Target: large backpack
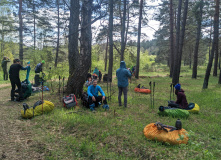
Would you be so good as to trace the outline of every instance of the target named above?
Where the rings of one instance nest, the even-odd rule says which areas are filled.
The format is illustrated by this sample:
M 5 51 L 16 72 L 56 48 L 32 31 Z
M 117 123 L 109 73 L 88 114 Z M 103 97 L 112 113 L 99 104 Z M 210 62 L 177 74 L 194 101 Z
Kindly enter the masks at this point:
M 82 105 L 89 108 L 88 98 L 88 94 L 85 92 L 84 92 L 81 97 L 81 99 Z
M 70 96 L 63 97 L 63 103 L 65 108 L 68 108 L 66 109 L 72 108 L 77 105 L 77 103 L 76 96 L 73 94 L 68 95 Z

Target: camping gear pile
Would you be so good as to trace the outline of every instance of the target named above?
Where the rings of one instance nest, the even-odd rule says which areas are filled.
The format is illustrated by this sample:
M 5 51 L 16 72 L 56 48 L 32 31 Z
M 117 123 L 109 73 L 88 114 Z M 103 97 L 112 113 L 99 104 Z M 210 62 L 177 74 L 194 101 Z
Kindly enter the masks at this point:
M 161 142 L 167 142 L 167 143 L 175 145 L 180 144 L 187 144 L 189 138 L 188 137 L 188 132 L 184 129 L 182 128 L 182 124 L 180 120 L 178 119 L 176 122 L 175 128 L 174 126 L 171 126 L 165 125 L 159 122 L 153 123 L 151 123 L 146 126 L 143 131 L 145 136 L 149 139 L 151 140 L 155 140 Z
M 152 93 L 151 92 L 151 90 L 146 88 L 147 87 L 142 86 L 141 88 L 139 83 L 139 85 L 133 90 L 136 92 L 148 94 Z
M 75 107 L 77 104 L 76 96 L 73 94 L 71 94 L 68 96 L 63 97 L 63 104 L 65 108 L 69 109 Z
M 48 101 L 43 101 L 43 104 L 42 101 L 38 101 L 31 107 L 30 107 L 25 103 L 23 103 L 23 109 L 21 111 L 21 116 L 24 118 L 32 118 L 32 117 L 40 115 L 44 113 L 48 113 L 52 111 L 54 108 L 54 104 L 52 102 Z

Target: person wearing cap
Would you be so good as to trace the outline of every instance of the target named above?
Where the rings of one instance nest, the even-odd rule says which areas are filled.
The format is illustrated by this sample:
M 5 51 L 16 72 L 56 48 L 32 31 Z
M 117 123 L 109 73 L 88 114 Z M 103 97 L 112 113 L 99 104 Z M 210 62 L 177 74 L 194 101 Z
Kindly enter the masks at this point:
M 122 91 L 124 95 L 124 107 L 127 107 L 127 99 L 128 83 L 129 85 L 128 81 L 128 77 L 129 78 L 131 77 L 131 73 L 130 72 L 126 67 L 126 63 L 123 61 L 120 62 L 120 67 L 121 68 L 117 69 L 116 74 L 118 81 L 118 92 L 119 90 L 118 96 L 118 100 L 119 106 L 122 106 L 121 101 Z
M 44 63 L 45 65 L 45 61 L 43 59 L 42 62 L 37 64 L 37 66 L 35 68 L 35 79 L 34 77 L 35 81 L 35 85 L 36 87 L 40 85 L 40 72 L 42 72 L 42 68 Z
M 11 61 L 5 56 L 4 55 L 1 65 L 3 69 L 3 78 L 4 80 L 8 80 L 8 74 L 7 67 L 7 63 Z
M 20 60 L 19 59 L 15 59 L 14 58 L 13 63 L 10 67 L 9 72 L 9 76 L 11 83 L 12 88 L 11 91 L 11 101 L 14 101 L 15 99 L 15 89 L 17 85 L 19 96 L 17 100 L 19 101 L 23 100 L 22 90 L 21 87 L 21 83 L 19 75 L 20 70 L 27 70 L 30 65 L 31 64 L 26 65 L 28 66 L 24 68 L 20 63 Z
M 175 94 L 177 95 L 177 99 L 174 103 L 174 101 L 169 101 L 168 107 L 169 106 L 177 108 L 181 108 L 183 109 L 188 108 L 188 103 L 186 97 L 186 96 L 183 89 L 181 89 L 181 83 L 180 85 L 179 83 L 175 85 Z

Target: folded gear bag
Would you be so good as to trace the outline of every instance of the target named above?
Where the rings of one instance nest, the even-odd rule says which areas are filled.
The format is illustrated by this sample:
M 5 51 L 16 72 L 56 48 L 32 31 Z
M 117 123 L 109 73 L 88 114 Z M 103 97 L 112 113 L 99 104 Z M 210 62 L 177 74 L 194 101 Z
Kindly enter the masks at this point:
M 187 110 L 191 113 L 197 113 L 195 114 L 199 113 L 200 107 L 199 108 L 198 104 L 194 103 L 189 103 L 188 106 L 189 107 L 185 110 Z
M 185 119 L 189 117 L 190 113 L 189 114 L 188 110 L 181 109 L 175 108 L 166 107 L 160 106 L 159 109 L 158 114 L 161 116 L 169 116 L 175 118 L 185 118 Z M 163 107 L 164 109 L 161 108 Z
M 151 94 L 151 90 L 146 88 L 147 87 L 141 86 L 143 87 L 140 87 L 140 83 L 134 90 L 136 92 L 142 93 Z
M 169 126 L 164 125 L 158 122 L 157 123 L 153 123 L 149 124 L 145 127 L 143 131 L 145 136 L 150 140 L 155 140 L 161 142 L 166 142 L 170 144 L 176 145 L 181 144 L 187 144 L 188 142 L 188 133 L 185 129 L 181 128 L 182 129 L 176 129 L 175 127 Z
M 63 101 L 64 107 L 68 109 L 72 108 L 77 105 L 77 103 L 76 96 L 73 94 L 68 95 L 70 96 L 63 97 Z
M 54 104 L 52 102 L 48 101 L 43 101 L 43 108 L 42 107 L 42 101 L 37 101 L 34 105 L 33 107 L 29 107 L 26 103 L 23 103 L 23 109 L 21 111 L 21 116 L 24 118 L 32 118 L 32 117 L 40 115 L 44 113 L 48 113 L 52 111 L 54 108 Z M 43 109 L 43 111 L 41 110 Z

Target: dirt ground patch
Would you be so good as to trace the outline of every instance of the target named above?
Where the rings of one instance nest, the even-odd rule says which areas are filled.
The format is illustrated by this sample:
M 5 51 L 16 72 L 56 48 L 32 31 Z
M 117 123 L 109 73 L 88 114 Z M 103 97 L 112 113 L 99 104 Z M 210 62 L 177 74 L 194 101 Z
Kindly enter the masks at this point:
M 0 129 L 0 160 L 15 160 L 36 159 L 44 159 L 42 153 L 37 151 L 36 147 L 34 148 L 29 146 L 38 146 L 34 140 L 32 140 L 32 131 L 30 130 L 31 122 L 30 120 L 23 120 L 20 115 L 22 107 L 22 103 L 15 102 L 11 102 L 9 101 L 10 95 L 10 88 L 5 88 L 7 89 L 0 89 Z M 0 88 L 3 86 L 2 84 Z M 9 85 L 11 84 L 6 84 Z

